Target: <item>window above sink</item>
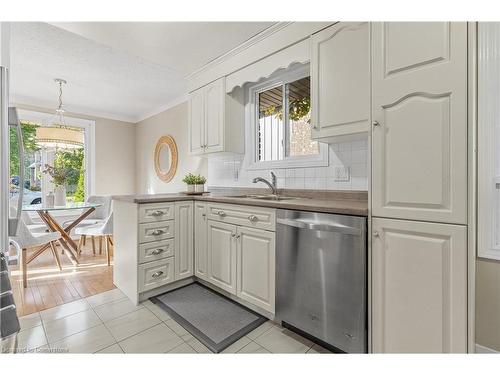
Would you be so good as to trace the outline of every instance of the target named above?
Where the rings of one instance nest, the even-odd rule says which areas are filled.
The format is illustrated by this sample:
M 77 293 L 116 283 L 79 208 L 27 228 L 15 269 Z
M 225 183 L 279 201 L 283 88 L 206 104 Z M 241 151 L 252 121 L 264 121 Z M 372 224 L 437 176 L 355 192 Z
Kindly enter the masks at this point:
M 247 114 L 246 118 L 247 144 L 247 156 L 250 161 L 248 169 L 275 169 L 284 168 L 328 166 L 328 146 L 311 138 L 310 109 L 311 105 L 309 64 L 298 64 L 292 68 L 274 74 L 269 78 L 259 83 L 248 86 L 246 92 L 246 100 Z

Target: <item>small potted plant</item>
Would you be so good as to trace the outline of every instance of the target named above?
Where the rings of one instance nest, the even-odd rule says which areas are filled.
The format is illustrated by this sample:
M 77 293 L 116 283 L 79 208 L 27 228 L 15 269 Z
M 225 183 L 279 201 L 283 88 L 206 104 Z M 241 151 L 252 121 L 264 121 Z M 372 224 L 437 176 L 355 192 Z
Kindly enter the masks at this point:
M 206 182 L 206 178 L 204 176 L 198 175 L 196 176 L 195 191 L 195 192 L 199 193 L 203 193 L 205 191 L 205 187 L 204 186 Z
M 187 184 L 187 191 L 188 193 L 192 193 L 195 192 L 195 186 L 197 182 L 197 176 L 191 173 L 188 173 L 184 178 L 182 181 Z
M 66 183 L 68 176 L 69 170 L 63 166 L 53 165 L 45 164 L 45 168 L 43 171 L 44 174 L 48 174 L 52 177 L 52 181 L 55 187 L 54 190 L 54 206 L 66 206 Z

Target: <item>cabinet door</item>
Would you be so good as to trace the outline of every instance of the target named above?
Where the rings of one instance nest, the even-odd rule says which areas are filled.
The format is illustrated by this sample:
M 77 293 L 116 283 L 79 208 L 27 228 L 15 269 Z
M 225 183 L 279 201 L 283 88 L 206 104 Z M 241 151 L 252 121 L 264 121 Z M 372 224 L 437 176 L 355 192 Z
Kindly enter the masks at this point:
M 194 209 L 194 228 L 195 266 L 195 276 L 205 280 L 207 279 L 207 226 L 206 203 L 195 202 Z
M 340 22 L 316 34 L 311 37 L 312 54 L 311 59 L 311 95 L 312 111 L 311 121 L 313 128 L 313 138 L 321 138 L 355 134 L 369 131 L 370 105 L 370 57 L 369 23 Z
M 372 207 L 374 216 L 466 224 L 467 190 L 467 23 L 432 22 L 392 23 L 373 23 L 372 36 L 373 76 L 372 133 Z
M 233 294 L 236 294 L 236 226 L 224 223 L 209 220 L 208 223 L 208 281 L 217 286 Z
M 257 229 L 242 227 L 238 227 L 237 244 L 237 296 L 274 314 L 275 310 L 275 233 Z
M 453 225 L 373 218 L 372 260 L 372 313 L 373 351 L 385 353 L 465 353 L 467 349 L 467 275 L 466 226 Z
M 194 254 L 193 247 L 193 202 L 175 202 L 175 225 L 176 229 L 175 234 L 175 280 L 177 280 L 188 277 L 193 276 L 193 258 Z
M 225 91 L 225 79 L 224 77 L 208 85 L 204 88 L 205 92 L 205 144 L 205 152 L 217 152 L 224 151 L 224 129 Z
M 188 110 L 189 148 L 189 153 L 192 155 L 196 155 L 203 154 L 204 150 L 205 138 L 204 140 L 205 135 L 204 131 L 205 123 L 204 100 L 204 89 L 202 88 L 195 91 L 190 94 L 188 104 Z

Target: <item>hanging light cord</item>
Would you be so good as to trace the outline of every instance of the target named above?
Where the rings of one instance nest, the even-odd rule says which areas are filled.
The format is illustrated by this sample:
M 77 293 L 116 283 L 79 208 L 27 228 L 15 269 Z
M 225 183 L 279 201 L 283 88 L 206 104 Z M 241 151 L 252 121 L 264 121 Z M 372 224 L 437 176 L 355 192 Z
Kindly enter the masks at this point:
M 56 110 L 59 120 L 59 127 L 65 128 L 67 127 L 64 120 L 64 113 L 66 112 L 63 106 L 63 87 L 62 89 L 63 84 L 66 84 L 66 81 L 62 79 L 56 77 L 55 81 L 59 86 L 59 95 L 58 99 L 59 103 L 58 107 Z

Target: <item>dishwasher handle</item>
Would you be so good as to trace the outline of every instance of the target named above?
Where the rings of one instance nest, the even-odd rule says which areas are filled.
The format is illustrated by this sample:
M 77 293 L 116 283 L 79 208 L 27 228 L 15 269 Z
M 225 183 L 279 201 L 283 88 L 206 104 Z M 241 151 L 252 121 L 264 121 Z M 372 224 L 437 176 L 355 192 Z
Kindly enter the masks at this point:
M 316 223 L 298 220 L 277 218 L 277 223 L 284 225 L 289 226 L 295 227 L 300 229 L 322 231 L 335 232 L 343 234 L 357 236 L 361 236 L 362 230 L 358 228 L 347 226 L 340 224 L 326 224 Z

